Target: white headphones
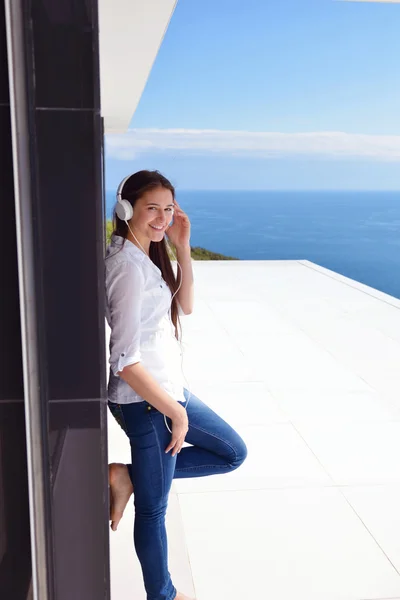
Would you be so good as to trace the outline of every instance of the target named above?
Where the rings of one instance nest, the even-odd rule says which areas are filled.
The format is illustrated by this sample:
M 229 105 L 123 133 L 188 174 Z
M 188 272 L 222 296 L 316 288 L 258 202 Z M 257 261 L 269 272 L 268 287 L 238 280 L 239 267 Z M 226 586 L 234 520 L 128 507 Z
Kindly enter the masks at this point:
M 116 216 L 123 221 L 128 221 L 132 218 L 133 214 L 133 208 L 129 201 L 122 199 L 122 191 L 125 183 L 131 176 L 131 174 L 122 180 L 118 187 L 116 195 L 117 203 L 115 208 Z

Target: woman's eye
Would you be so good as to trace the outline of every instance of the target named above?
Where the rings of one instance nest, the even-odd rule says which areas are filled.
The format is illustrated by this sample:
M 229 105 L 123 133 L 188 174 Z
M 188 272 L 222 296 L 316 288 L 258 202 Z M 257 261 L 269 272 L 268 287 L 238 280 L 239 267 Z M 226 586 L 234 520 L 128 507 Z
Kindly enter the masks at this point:
M 167 209 L 169 212 L 173 212 L 174 209 L 171 207 L 167 207 L 166 211 Z M 149 210 L 154 210 L 157 208 L 155 207 L 149 207 Z

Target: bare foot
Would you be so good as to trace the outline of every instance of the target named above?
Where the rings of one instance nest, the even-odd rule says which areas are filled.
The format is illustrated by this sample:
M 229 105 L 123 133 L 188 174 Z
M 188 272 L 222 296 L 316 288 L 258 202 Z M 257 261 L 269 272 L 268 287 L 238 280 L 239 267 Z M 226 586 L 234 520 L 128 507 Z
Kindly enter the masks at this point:
M 175 598 L 175 600 L 191 600 L 190 598 L 179 592 L 178 592 Z
M 127 467 L 125 464 L 115 463 L 109 464 L 110 505 L 110 510 L 111 530 L 116 531 L 130 497 L 133 492 L 133 488 Z

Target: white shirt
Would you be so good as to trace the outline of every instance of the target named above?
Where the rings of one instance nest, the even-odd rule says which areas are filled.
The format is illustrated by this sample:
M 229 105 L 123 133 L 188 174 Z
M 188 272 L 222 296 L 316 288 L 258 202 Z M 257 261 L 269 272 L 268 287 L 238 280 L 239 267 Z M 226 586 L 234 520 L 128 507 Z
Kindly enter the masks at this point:
M 152 261 L 149 256 L 128 240 L 123 244 L 123 237 L 113 236 L 111 245 L 107 248 L 105 264 L 106 288 L 106 318 L 111 330 L 110 341 L 110 374 L 108 386 L 108 398 L 113 402 L 121 404 L 144 401 L 123 379 L 116 374 L 126 366 L 140 362 L 167 393 L 178 401 L 186 402 L 183 392 L 183 378 L 181 368 L 181 352 L 179 343 L 175 336 L 175 329 L 170 316 L 170 309 L 172 294 L 159 269 Z M 179 315 L 184 313 L 179 306 Z

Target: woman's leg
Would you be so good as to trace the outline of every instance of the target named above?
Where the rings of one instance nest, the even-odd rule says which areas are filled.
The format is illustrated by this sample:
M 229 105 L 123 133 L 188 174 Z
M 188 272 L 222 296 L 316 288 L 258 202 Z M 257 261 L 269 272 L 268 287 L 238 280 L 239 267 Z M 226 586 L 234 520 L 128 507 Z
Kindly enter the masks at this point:
M 185 441 L 192 445 L 183 448 L 177 456 L 174 478 L 202 477 L 215 474 L 221 474 L 231 472 L 241 466 L 247 455 L 247 449 L 244 442 L 234 429 L 198 398 L 184 389 L 186 401 L 190 397 L 187 409 L 189 424 L 189 429 Z
M 165 426 L 163 415 L 151 407 L 146 402 L 130 404 L 109 406 L 129 438 L 132 452 L 132 464 L 128 466 L 134 490 L 135 515 L 134 534 L 135 547 L 141 565 L 148 600 L 173 600 L 177 593 L 168 570 L 168 551 L 165 524 L 165 517 L 170 489 L 176 465 L 176 457 L 172 457 L 171 453 L 164 454 L 171 436 Z
M 163 415 L 147 403 L 120 405 L 109 403 L 111 411 L 130 439 L 132 454 L 132 464 L 127 466 L 133 484 L 135 497 L 135 546 L 142 568 L 149 600 L 169 599 L 167 594 L 172 585 L 167 566 L 167 543 L 165 529 L 165 515 L 172 478 L 198 477 L 231 472 L 243 463 L 247 455 L 247 448 L 241 437 L 221 418 L 192 393 L 187 408 L 189 420 L 189 430 L 185 440 L 193 446 L 183 448 L 179 454 L 173 458 L 170 453 L 165 454 L 165 449 L 170 441 L 171 434 L 166 428 Z M 156 588 L 160 589 L 163 595 L 153 595 Z M 185 398 L 189 399 L 189 392 L 185 389 Z

